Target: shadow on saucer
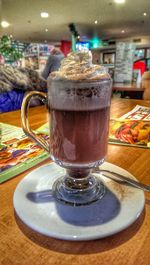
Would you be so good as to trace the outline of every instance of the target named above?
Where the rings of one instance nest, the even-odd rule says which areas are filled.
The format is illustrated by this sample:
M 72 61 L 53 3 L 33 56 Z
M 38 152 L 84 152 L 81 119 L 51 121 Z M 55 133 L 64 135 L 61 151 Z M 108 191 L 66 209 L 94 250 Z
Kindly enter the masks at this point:
M 106 187 L 105 188 L 105 195 L 99 200 L 89 205 L 79 206 L 73 207 L 75 206 L 65 205 L 58 202 L 55 202 L 57 213 L 61 219 L 65 222 L 75 226 L 81 226 L 86 227 L 100 225 L 104 224 L 112 220 L 119 214 L 120 210 L 121 207 L 120 202 L 113 192 L 111 191 Z
M 88 226 L 92 226 L 104 224 L 112 220 L 119 214 L 120 210 L 121 207 L 120 202 L 113 192 L 111 191 L 106 187 L 105 188 L 105 196 L 93 203 L 89 205 L 79 206 L 74 206 L 62 203 L 56 201 L 52 194 L 52 190 L 47 190 L 35 192 L 30 192 L 26 194 L 27 199 L 37 204 L 40 203 L 44 203 L 51 202 L 55 203 L 56 211 L 61 220 L 72 225 L 77 226 L 81 226 L 85 227 Z
M 47 190 L 35 192 L 30 192 L 26 194 L 26 197 L 31 201 L 35 203 L 45 203 L 54 201 L 54 199 L 52 194 L 52 190 L 49 189 Z

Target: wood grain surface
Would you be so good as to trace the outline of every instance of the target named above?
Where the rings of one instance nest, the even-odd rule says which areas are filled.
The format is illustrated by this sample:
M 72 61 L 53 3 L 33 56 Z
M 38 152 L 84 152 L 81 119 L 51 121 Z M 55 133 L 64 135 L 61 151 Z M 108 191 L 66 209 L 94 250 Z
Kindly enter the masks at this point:
M 13 205 L 13 196 L 15 188 L 19 182 L 33 168 L 21 174 L 10 180 L 0 185 L 0 265 L 58 265 L 76 265 L 87 265 L 91 264 L 98 265 L 150 265 L 150 194 L 145 193 L 146 199 L 145 209 L 135 223 L 133 224 L 127 229 L 115 235 L 99 240 L 76 242 L 58 240 L 46 237 L 35 232 L 22 223 L 18 218 L 14 212 Z M 145 183 L 150 185 L 150 150 L 142 148 L 113 145 L 109 145 L 108 150 L 107 161 L 115 164 L 127 170 L 137 177 L 136 178 Z M 118 117 L 129 111 L 137 104 L 150 107 L 150 102 L 145 101 L 122 99 L 112 99 L 111 113 L 111 117 Z M 43 106 L 30 109 L 30 119 L 32 126 L 34 129 L 44 124 L 47 120 L 47 113 L 46 108 Z M 10 113 L 0 114 L 0 121 L 14 125 L 21 126 L 20 115 L 20 111 L 16 111 Z M 48 160 L 41 164 L 51 162 Z

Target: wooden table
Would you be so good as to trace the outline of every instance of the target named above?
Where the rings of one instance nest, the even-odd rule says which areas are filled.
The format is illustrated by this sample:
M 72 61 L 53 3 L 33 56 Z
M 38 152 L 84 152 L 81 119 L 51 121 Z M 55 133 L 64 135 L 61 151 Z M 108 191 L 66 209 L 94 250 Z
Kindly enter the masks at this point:
M 131 83 L 132 84 L 128 83 L 113 83 L 113 90 L 122 91 L 131 91 L 129 92 L 134 91 L 143 91 L 142 85 L 141 84 Z
M 107 265 L 150 265 L 150 194 L 145 193 L 146 199 L 145 209 L 135 223 L 133 224 L 127 229 L 117 234 L 107 238 L 93 241 L 75 242 L 57 240 L 52 238 L 48 238 L 34 232 L 22 223 L 14 214 L 13 203 L 12 203 L 14 191 L 19 181 L 32 169 L 0 185 L 0 265 L 50 265 L 71 265 L 80 264 L 87 265 L 92 264 L 96 265 L 100 264 Z M 133 174 L 140 180 L 150 185 L 150 150 L 141 148 L 113 145 L 109 145 L 107 161 L 108 161 L 126 169 Z M 111 116 L 114 117 L 118 117 L 130 110 L 137 104 L 139 104 L 150 107 L 150 102 L 145 101 L 122 99 L 112 99 Z M 38 127 L 47 121 L 47 116 L 45 106 L 31 108 L 31 122 L 34 128 Z M 0 121 L 20 126 L 20 111 L 8 113 L 0 114 Z M 48 163 L 48 160 L 43 163 Z
M 144 91 L 141 84 L 131 83 L 132 84 L 124 83 L 113 83 L 113 89 L 112 87 L 113 92 L 119 92 L 121 93 L 121 97 L 123 98 L 128 96 L 129 97 L 133 99 L 142 99 L 143 95 L 143 91 Z

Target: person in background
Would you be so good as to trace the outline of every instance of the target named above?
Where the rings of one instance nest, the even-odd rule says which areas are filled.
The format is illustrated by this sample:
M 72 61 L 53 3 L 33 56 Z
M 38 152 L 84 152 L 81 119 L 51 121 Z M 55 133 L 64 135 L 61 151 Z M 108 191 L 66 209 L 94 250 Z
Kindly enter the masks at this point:
M 42 73 L 41 72 L 41 76 L 45 79 L 47 79 L 50 73 L 59 69 L 61 61 L 64 57 L 64 55 L 58 48 L 54 48 L 51 52 L 51 53 L 48 58 L 44 69 Z
M 144 89 L 143 98 L 143 99 L 148 100 L 150 100 L 150 70 L 148 71 L 146 71 L 142 76 L 142 88 Z

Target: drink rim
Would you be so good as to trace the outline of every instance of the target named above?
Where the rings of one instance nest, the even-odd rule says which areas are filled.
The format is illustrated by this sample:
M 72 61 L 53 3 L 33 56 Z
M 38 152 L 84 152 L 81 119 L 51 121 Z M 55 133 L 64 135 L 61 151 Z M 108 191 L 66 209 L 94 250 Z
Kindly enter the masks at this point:
M 92 80 L 88 79 L 76 80 L 62 79 L 55 79 L 48 77 L 50 78 L 48 78 L 50 82 L 60 82 L 64 83 L 62 82 L 67 83 L 80 83 L 78 84 L 85 83 L 94 83 L 105 82 L 103 81 L 108 82 L 106 81 L 112 82 L 111 76 L 110 78 L 106 78 L 106 77 L 104 78 Z

